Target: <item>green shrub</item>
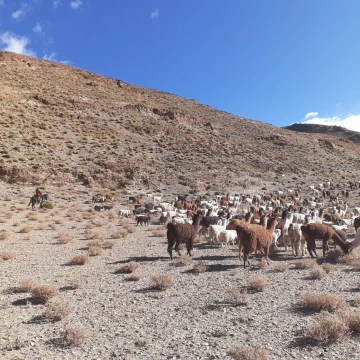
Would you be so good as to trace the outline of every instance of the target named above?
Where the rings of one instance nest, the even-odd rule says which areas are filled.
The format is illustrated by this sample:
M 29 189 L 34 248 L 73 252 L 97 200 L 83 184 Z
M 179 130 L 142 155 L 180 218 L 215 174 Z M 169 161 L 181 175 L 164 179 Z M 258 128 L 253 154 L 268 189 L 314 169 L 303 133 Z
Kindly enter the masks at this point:
M 48 209 L 52 209 L 55 207 L 50 203 L 45 203 L 41 206 L 44 206 L 42 207 Z

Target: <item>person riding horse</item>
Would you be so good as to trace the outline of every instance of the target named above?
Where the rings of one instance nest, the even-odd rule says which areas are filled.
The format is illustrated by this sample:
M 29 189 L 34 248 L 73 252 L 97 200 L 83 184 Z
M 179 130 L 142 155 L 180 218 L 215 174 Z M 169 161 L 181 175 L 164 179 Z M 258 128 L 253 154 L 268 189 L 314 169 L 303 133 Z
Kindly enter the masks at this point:
M 42 194 L 39 188 L 36 188 L 35 193 L 36 199 L 37 197 L 37 202 L 40 202 L 42 199 Z

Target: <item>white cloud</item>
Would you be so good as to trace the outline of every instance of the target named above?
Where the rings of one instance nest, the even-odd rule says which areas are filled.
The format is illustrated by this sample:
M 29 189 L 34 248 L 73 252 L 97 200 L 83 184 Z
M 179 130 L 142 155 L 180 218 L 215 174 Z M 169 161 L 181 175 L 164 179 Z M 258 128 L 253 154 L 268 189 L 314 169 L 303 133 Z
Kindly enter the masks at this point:
M 0 44 L 4 44 L 7 46 L 1 49 L 3 50 L 13 52 L 19 54 L 31 56 L 36 56 L 35 52 L 27 48 L 27 47 L 30 42 L 29 38 L 23 37 L 19 37 L 9 32 L 5 32 L 5 33 L 0 34 Z
M 318 117 L 318 112 L 309 112 L 311 113 L 307 113 L 305 117 L 305 120 L 316 117 L 317 115 Z
M 37 23 L 34 27 L 33 30 L 33 32 L 41 34 L 43 33 L 43 29 L 42 25 L 38 22 Z
M 53 0 L 53 7 L 56 8 L 57 8 L 61 1 L 62 0 Z
M 82 1 L 80 0 L 75 0 L 70 2 L 70 7 L 74 9 L 77 9 L 81 7 L 82 5 Z
M 316 124 L 332 126 L 340 126 L 350 130 L 360 132 L 360 115 L 350 115 L 344 118 L 343 118 L 336 116 L 335 116 L 331 118 L 322 118 L 316 117 L 309 120 L 302 122 L 305 124 Z
M 23 3 L 18 10 L 12 13 L 12 18 L 16 20 L 20 20 L 24 17 L 30 9 L 30 6 L 28 5 L 29 4 Z
M 67 60 L 58 60 L 57 57 L 57 53 L 53 52 L 52 51 L 50 55 L 44 54 L 43 58 L 46 60 L 57 62 L 59 62 L 65 64 L 72 64 L 71 61 Z
M 151 18 L 153 19 L 157 19 L 159 16 L 159 9 L 155 9 L 157 10 L 151 13 Z

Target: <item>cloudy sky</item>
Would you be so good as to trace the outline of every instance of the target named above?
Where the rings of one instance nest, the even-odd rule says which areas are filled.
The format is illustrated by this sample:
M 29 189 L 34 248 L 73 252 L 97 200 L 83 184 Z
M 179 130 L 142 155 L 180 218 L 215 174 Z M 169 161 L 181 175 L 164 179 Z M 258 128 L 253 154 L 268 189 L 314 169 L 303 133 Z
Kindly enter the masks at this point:
M 225 1 L 213 0 L 44 0 L 0 0 L 0 49 L 65 63 L 133 83 L 174 93 L 243 116 L 282 126 L 297 122 L 308 122 L 346 126 L 359 131 L 360 113 L 360 20 L 360 0 L 303 0 L 299 1 L 279 0 L 229 0 Z

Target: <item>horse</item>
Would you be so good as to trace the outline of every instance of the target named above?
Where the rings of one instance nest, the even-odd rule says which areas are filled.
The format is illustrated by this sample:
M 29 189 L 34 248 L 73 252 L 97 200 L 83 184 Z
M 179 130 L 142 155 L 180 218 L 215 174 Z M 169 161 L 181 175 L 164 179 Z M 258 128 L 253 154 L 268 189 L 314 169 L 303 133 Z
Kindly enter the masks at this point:
M 32 210 L 34 209 L 36 204 L 39 203 L 40 203 L 40 207 L 41 209 L 43 204 L 44 198 L 45 197 L 40 196 L 40 200 L 39 197 L 37 195 L 33 195 L 30 199 L 30 201 L 28 205 L 29 207 L 31 203 L 32 209 Z M 46 195 L 46 200 L 47 198 L 47 193 Z

